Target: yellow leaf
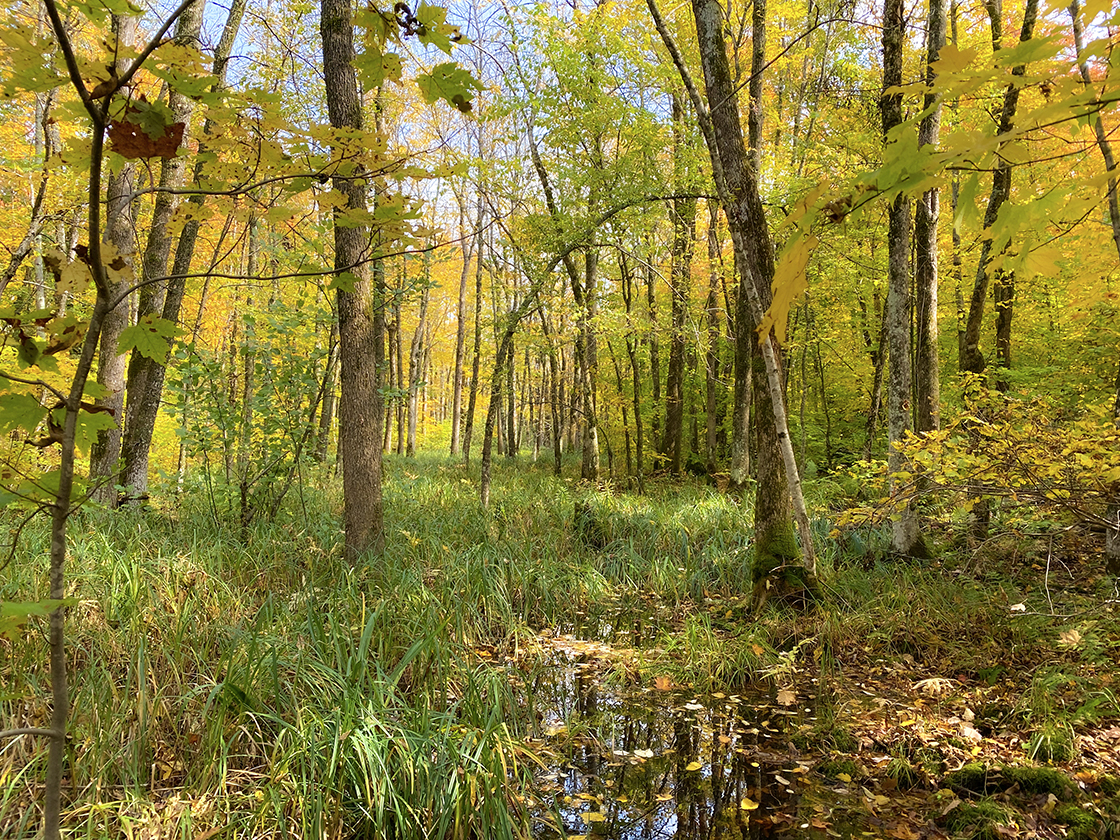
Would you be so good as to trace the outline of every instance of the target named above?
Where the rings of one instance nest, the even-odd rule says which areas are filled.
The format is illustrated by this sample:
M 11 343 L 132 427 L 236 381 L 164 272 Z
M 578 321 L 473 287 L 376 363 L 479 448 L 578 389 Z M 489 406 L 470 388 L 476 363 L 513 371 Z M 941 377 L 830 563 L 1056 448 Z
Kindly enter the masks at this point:
M 606 815 L 599 811 L 582 812 L 581 816 L 584 821 L 588 823 L 602 822 L 606 820 Z
M 781 255 L 776 266 L 772 286 L 772 301 L 758 329 L 759 337 L 765 337 L 772 328 L 779 343 L 783 343 L 786 338 L 786 330 L 789 314 L 796 300 L 808 287 L 805 271 L 807 264 L 819 242 L 817 237 L 811 236 L 794 237 Z
M 838 780 L 849 783 L 853 780 L 850 774 L 844 773 L 837 773 L 836 776 Z
M 937 73 L 953 73 L 964 69 L 976 57 L 978 50 L 974 48 L 961 49 L 949 43 L 939 51 L 939 59 L 930 66 Z
M 701 769 L 703 765 L 700 761 L 692 761 L 685 767 L 686 771 L 696 771 Z
M 744 797 L 740 802 L 740 809 L 750 811 L 755 810 L 759 807 L 759 803 L 754 801 L 747 797 Z

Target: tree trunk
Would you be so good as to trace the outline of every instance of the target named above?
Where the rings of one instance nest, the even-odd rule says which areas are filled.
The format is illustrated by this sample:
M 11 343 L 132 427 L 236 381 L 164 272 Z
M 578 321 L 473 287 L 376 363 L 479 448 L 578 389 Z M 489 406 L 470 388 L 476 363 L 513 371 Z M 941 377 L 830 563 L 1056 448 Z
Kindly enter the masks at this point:
M 940 394 L 938 336 L 938 245 L 939 189 L 934 187 L 923 194 L 916 204 L 915 219 L 915 238 L 916 340 L 915 363 L 916 431 L 921 432 L 937 430 L 940 426 Z M 930 88 L 934 87 L 938 75 L 933 68 L 945 43 L 947 26 L 946 0 L 929 0 L 927 35 L 926 82 Z M 939 138 L 941 111 L 941 96 L 930 92 L 925 95 L 924 107 L 928 112 L 919 125 L 918 146 L 936 145 Z
M 347 280 L 337 291 L 341 369 L 341 391 L 340 410 L 344 505 L 345 555 L 352 564 L 368 551 L 380 552 L 384 545 L 381 475 L 382 466 L 381 435 L 383 404 L 378 379 L 383 356 L 383 273 L 381 260 L 375 261 L 372 276 L 365 262 L 369 239 L 368 227 L 341 223 L 337 216 L 334 228 L 335 259 L 334 268 L 340 279 Z M 331 126 L 336 128 L 362 130 L 362 111 L 352 59 L 354 43 L 349 0 L 321 0 L 320 17 L 325 88 Z M 349 209 L 368 210 L 368 186 L 360 166 L 349 176 L 333 175 L 332 187 L 344 196 Z
M 978 374 L 983 372 L 987 363 L 979 347 L 984 308 L 991 276 L 990 272 L 992 237 L 982 238 L 980 255 L 965 328 L 964 345 L 960 363 L 961 370 Z M 993 177 L 992 186 L 983 222 L 986 233 L 995 224 L 1001 207 L 1010 198 L 1012 177 L 1012 164 L 1000 155 Z M 1025 73 L 1025 65 L 1017 65 L 1012 70 L 1013 79 L 1005 90 L 998 131 L 1000 135 L 1006 134 L 1013 127 L 1021 84 L 1019 80 Z M 1002 0 L 984 0 L 990 20 L 993 51 L 1000 51 L 1002 35 Z M 1037 16 L 1038 0 L 1026 0 L 1020 43 L 1031 40 Z M 1010 295 L 1006 289 L 1003 294 L 1008 302 Z M 1007 329 L 1011 322 L 1008 317 Z
M 773 253 L 757 182 L 751 171 L 744 142 L 736 93 L 732 83 L 724 44 L 722 12 L 718 0 L 693 0 L 692 7 L 709 102 L 716 105 L 709 115 L 693 84 L 686 67 L 662 22 L 653 0 L 647 1 L 658 28 L 690 93 L 708 145 L 714 176 L 731 232 L 738 270 L 742 279 L 740 290 L 747 295 L 747 316 L 736 327 L 740 333 L 750 324 L 760 324 L 770 303 L 773 274 Z M 755 561 L 756 601 L 762 602 L 773 584 L 815 597 L 815 553 L 786 419 L 782 370 L 775 340 L 770 334 L 763 337 L 759 348 L 766 377 L 756 377 L 759 398 L 768 393 L 770 410 L 758 414 L 759 460 L 758 483 L 755 508 Z M 802 544 L 799 551 L 790 509 L 797 519 Z
M 674 473 L 680 473 L 684 411 L 684 384 L 686 343 L 685 324 L 691 292 L 691 265 L 694 247 L 697 200 L 691 197 L 676 197 L 670 205 L 673 234 L 670 276 L 671 308 L 671 328 L 670 349 L 666 385 L 664 434 L 658 452 L 666 459 L 669 469 Z M 674 149 L 674 190 L 679 193 L 687 189 L 689 178 L 688 165 L 684 157 L 688 154 L 683 108 L 679 96 L 674 94 L 672 98 Z
M 1109 215 L 1112 237 L 1119 259 L 1120 255 L 1120 199 L 1118 195 L 1117 167 L 1107 132 L 1100 114 L 1091 115 L 1098 147 L 1104 163 L 1107 177 Z M 1112 489 L 1115 499 L 1108 509 L 1107 516 L 1110 526 L 1106 531 L 1105 550 L 1106 567 L 1111 574 L 1120 576 L 1120 484 L 1115 484 Z M 1075 44 L 1078 55 L 1078 64 L 1081 77 L 1086 87 L 1093 85 L 1087 62 L 1081 57 L 1084 50 L 1084 40 L 1080 15 L 1079 0 L 1072 0 L 1069 10 L 1072 18 Z M 1118 365 L 1115 384 L 1115 398 L 1113 416 L 1114 425 L 1120 430 L 1120 365 Z
M 466 313 L 467 293 L 472 255 L 478 242 L 478 236 L 468 238 L 464 222 L 465 210 L 460 207 L 461 267 L 456 313 L 456 333 L 453 381 L 450 454 L 453 458 L 460 453 L 460 443 L 466 328 Z M 481 192 L 479 192 L 476 222 L 476 230 L 481 226 L 483 207 Z
M 894 508 L 892 527 L 892 549 L 903 556 L 923 556 L 927 554 L 918 527 L 916 515 L 903 495 L 902 481 L 895 476 L 904 469 L 906 461 L 902 448 L 912 425 L 911 310 L 909 259 L 910 251 L 910 199 L 900 195 L 890 205 L 888 220 L 888 288 L 886 330 L 889 358 L 888 393 L 888 467 L 891 474 L 890 487 Z M 902 97 L 900 93 L 886 93 L 890 89 L 901 85 L 905 31 L 905 0 L 885 0 L 883 35 L 883 94 L 880 101 L 884 141 L 890 144 L 892 131 L 902 124 Z
M 708 343 L 705 359 L 705 382 L 706 390 L 705 413 L 706 417 L 705 458 L 709 473 L 716 472 L 718 456 L 718 430 L 720 417 L 718 411 L 720 347 L 721 329 L 719 303 L 719 246 L 718 227 L 719 211 L 717 202 L 708 201 L 709 219 L 707 237 L 709 268 L 708 292 L 705 307 L 708 330 Z
M 157 416 L 162 397 L 166 368 L 154 360 L 142 357 L 130 372 L 128 407 L 121 448 L 123 463 L 119 484 L 129 488 L 129 496 L 142 497 L 147 493 L 149 456 Z M 178 322 L 200 222 L 192 218 L 183 228 L 176 248 L 172 272 L 164 291 L 155 290 L 153 299 L 146 304 L 155 312 L 158 299 L 162 296 L 162 317 L 174 323 Z M 214 55 L 213 74 L 216 78 L 213 89 L 216 93 L 226 88 L 226 67 L 239 31 L 247 0 L 232 0 L 224 28 Z M 158 253 L 162 253 L 163 243 L 158 242 L 151 244 L 153 278 L 161 274 L 161 265 L 166 266 L 166 255 L 157 262 Z M 207 118 L 200 136 L 200 152 L 204 147 L 206 138 L 215 128 L 211 120 Z M 203 195 L 193 195 L 187 200 L 200 208 L 205 200 Z M 194 169 L 194 181 L 198 183 L 203 167 L 197 160 Z M 134 387 L 130 380 L 134 375 L 137 379 Z M 158 236 L 167 235 L 165 229 Z
M 416 441 L 419 412 L 419 393 L 423 379 L 423 360 L 425 345 L 424 339 L 427 326 L 427 316 L 430 298 L 430 251 L 425 256 L 423 287 L 418 322 L 410 344 L 408 395 L 408 424 L 406 452 L 409 458 L 416 455 Z
M 132 272 L 136 228 L 132 205 L 137 165 L 132 161 L 126 161 L 118 172 L 109 176 L 106 187 L 104 242 L 114 248 L 119 257 L 128 267 L 127 271 L 109 275 L 109 297 L 116 305 L 107 311 L 102 325 L 96 382 L 108 392 L 98 400 L 98 405 L 108 410 L 116 422 L 114 427 L 99 432 L 90 452 L 90 480 L 93 501 L 110 508 L 117 507 L 116 470 L 121 452 L 121 437 L 124 420 L 125 383 L 129 356 L 118 352 L 119 337 L 130 324 L 129 291 L 133 285 Z M 124 17 L 113 15 L 114 36 L 117 44 L 131 48 L 137 40 L 138 20 L 135 16 Z M 123 73 L 131 61 L 122 59 L 118 62 L 117 71 Z
M 471 377 L 466 420 L 464 429 L 463 448 L 464 461 L 469 462 L 470 451 L 479 386 L 482 327 L 481 315 L 482 307 L 483 273 L 483 216 L 480 214 L 476 238 L 477 238 L 475 272 L 475 293 Z

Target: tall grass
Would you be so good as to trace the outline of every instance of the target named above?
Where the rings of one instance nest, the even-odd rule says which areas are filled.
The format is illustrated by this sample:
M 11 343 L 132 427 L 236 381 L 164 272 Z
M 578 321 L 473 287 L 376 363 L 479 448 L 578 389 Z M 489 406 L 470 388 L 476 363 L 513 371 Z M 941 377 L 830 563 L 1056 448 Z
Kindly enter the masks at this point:
M 73 678 L 68 826 L 75 837 L 154 835 L 189 838 L 222 827 L 224 837 L 363 838 L 513 838 L 529 834 L 535 706 L 523 689 L 540 663 L 532 656 L 542 627 L 573 628 L 593 614 L 614 628 L 618 616 L 654 616 L 645 670 L 702 688 L 742 685 L 816 653 L 839 669 L 864 648 L 934 662 L 948 649 L 974 650 L 978 664 L 997 646 L 1022 649 L 1037 643 L 1044 618 L 1005 619 L 1012 586 L 978 587 L 929 567 L 877 564 L 867 570 L 845 562 L 821 524 L 827 602 L 811 617 L 775 609 L 750 617 L 750 505 L 695 483 L 649 482 L 647 496 L 618 495 L 552 476 L 544 465 L 497 463 L 492 509 L 478 506 L 475 471 L 435 456 L 387 461 L 385 488 L 387 551 L 351 567 L 342 562 L 338 484 L 325 474 L 290 497 L 286 507 L 247 530 L 215 516 L 204 494 L 157 495 L 158 509 L 80 513 L 73 522 L 69 646 Z M 20 640 L 0 640 L 1 710 L 8 726 L 34 726 L 46 719 L 48 691 L 42 628 L 32 626 Z M 42 770 L 39 746 L 21 737 L 0 745 L 0 837 L 31 836 Z M 0 590 L 3 599 L 35 598 L 42 588 L 45 523 L 28 528 Z M 577 501 L 589 508 L 598 528 L 592 542 L 572 523 Z

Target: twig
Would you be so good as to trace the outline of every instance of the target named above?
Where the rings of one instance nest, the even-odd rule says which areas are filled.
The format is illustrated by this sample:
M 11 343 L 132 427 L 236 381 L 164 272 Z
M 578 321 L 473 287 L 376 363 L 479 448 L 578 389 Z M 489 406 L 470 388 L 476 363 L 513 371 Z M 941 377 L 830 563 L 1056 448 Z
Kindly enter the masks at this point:
M 63 733 L 53 729 L 33 727 L 26 727 L 0 731 L 0 738 L 9 738 L 27 735 L 37 735 L 46 737 L 57 738 L 65 737 Z

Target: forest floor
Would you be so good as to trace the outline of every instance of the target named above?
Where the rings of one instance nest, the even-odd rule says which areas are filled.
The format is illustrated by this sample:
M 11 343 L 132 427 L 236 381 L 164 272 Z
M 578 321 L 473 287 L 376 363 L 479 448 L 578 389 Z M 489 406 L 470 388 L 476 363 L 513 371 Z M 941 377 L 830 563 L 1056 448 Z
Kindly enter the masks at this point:
M 71 762 L 66 787 L 66 825 L 73 836 L 163 838 L 567 838 L 734 840 L 745 838 L 1120 838 L 1120 592 L 1103 570 L 1099 537 L 1072 522 L 1032 519 L 1029 511 L 994 506 L 990 539 L 971 549 L 962 545 L 963 520 L 950 499 L 922 510 L 936 559 L 915 562 L 888 556 L 882 525 L 845 530 L 834 521 L 851 499 L 850 484 L 822 479 L 809 485 L 824 596 L 812 609 L 751 608 L 751 502 L 692 479 L 653 478 L 642 495 L 553 477 L 545 464 L 498 463 L 491 510 L 478 507 L 475 469 L 426 456 L 386 461 L 386 553 L 351 567 L 341 561 L 336 485 L 297 487 L 290 505 L 240 530 L 237 488 L 202 480 L 144 511 L 84 512 L 73 519 L 72 608 L 68 621 L 72 668 Z M 33 627 L 23 638 L 0 640 L 1 708 L 10 727 L 41 725 L 48 712 L 42 634 Z M 0 839 L 35 836 L 44 751 L 20 737 L 0 748 Z M 0 597 L 17 600 L 36 593 L 40 575 L 35 525 L 26 530 Z

